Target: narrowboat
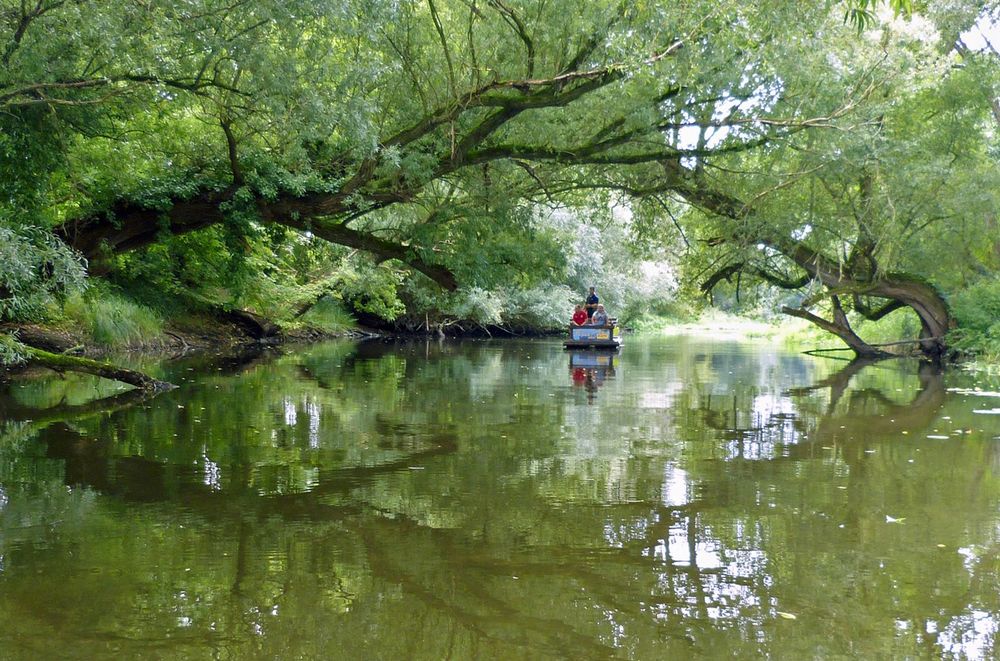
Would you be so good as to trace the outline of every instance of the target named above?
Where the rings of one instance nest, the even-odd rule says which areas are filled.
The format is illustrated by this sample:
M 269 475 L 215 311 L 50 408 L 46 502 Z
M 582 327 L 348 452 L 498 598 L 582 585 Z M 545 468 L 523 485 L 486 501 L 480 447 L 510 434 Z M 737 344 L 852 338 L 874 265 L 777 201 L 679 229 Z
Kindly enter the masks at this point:
M 608 325 L 602 326 L 585 325 L 579 326 L 569 325 L 569 336 L 564 343 L 566 349 L 595 349 L 616 350 L 622 345 L 620 328 L 617 324 L 615 319 L 610 319 Z

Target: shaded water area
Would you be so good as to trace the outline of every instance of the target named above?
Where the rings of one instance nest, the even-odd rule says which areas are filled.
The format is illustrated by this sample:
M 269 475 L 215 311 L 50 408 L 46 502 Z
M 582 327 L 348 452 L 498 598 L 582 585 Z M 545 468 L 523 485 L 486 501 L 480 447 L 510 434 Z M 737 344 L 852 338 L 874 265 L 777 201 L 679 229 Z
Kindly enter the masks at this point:
M 690 337 L 633 339 L 618 356 L 566 353 L 556 341 L 324 344 L 268 355 L 166 362 L 151 369 L 182 387 L 147 401 L 124 395 L 95 407 L 87 402 L 108 392 L 93 381 L 54 378 L 17 382 L 0 394 L 0 658 L 669 658 L 770 655 L 781 658 L 894 656 L 996 658 L 1000 649 L 1000 379 L 900 362 L 868 366 L 798 355 L 766 346 Z

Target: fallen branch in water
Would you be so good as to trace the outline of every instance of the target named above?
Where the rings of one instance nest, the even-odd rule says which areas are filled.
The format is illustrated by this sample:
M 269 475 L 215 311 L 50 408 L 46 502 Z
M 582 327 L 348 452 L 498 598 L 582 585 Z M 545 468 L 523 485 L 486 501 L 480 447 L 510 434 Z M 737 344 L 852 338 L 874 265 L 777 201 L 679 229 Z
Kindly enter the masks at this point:
M 125 383 L 148 392 L 159 392 L 175 388 L 173 384 L 157 380 L 141 372 L 90 359 L 54 353 L 26 345 L 22 345 L 29 363 L 39 365 L 60 372 L 69 371 L 85 373 Z

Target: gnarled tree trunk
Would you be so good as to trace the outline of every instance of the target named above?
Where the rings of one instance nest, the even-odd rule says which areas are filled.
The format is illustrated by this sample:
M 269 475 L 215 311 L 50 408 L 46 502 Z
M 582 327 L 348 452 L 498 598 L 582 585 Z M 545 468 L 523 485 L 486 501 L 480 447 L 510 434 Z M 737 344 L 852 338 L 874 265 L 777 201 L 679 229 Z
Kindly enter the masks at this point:
M 877 358 L 888 357 L 889 354 L 870 345 L 855 333 L 850 324 L 837 296 L 832 296 L 833 314 L 833 321 L 829 321 L 804 309 L 796 309 L 782 306 L 782 313 L 804 319 L 835 335 L 847 344 L 849 348 L 853 350 L 858 358 Z
M 804 272 L 805 278 L 783 283 L 771 274 L 754 271 L 763 279 L 789 289 L 799 289 L 809 282 L 817 281 L 825 287 L 833 305 L 834 321 L 828 321 L 804 309 L 782 308 L 784 313 L 805 319 L 838 336 L 860 357 L 876 357 L 889 355 L 864 341 L 852 329 L 838 297 L 843 294 L 852 294 L 856 311 L 870 319 L 876 319 L 904 306 L 912 309 L 920 319 L 921 333 L 918 342 L 922 354 L 934 360 L 940 359 L 947 351 L 946 336 L 954 324 L 947 302 L 933 286 L 909 274 L 872 272 L 863 265 L 851 265 L 830 258 L 800 241 L 775 233 L 762 236 L 759 229 L 751 236 L 743 236 L 740 222 L 729 237 L 720 241 L 748 242 L 763 245 L 778 252 Z M 754 215 L 754 210 L 740 200 L 706 186 L 694 171 L 684 168 L 676 160 L 663 164 L 669 188 L 693 205 L 717 215 L 745 222 Z M 708 280 L 703 290 L 740 271 L 753 269 L 743 262 L 725 267 Z M 879 311 L 868 311 L 860 302 L 862 296 L 884 299 L 890 302 Z

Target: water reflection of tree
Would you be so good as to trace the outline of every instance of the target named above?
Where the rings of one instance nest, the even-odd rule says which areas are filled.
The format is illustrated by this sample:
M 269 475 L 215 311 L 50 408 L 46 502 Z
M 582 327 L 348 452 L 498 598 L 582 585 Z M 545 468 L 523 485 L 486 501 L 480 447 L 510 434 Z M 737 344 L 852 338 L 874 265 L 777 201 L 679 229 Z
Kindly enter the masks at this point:
M 984 586 L 998 583 L 997 567 L 980 561 L 987 555 L 995 558 L 999 545 L 995 529 L 998 481 L 983 470 L 982 455 L 992 453 L 991 446 L 972 442 L 928 441 L 927 434 L 939 424 L 947 397 L 942 370 L 922 364 L 911 374 L 855 361 L 811 386 L 785 389 L 783 404 L 764 401 L 755 393 L 734 394 L 723 406 L 707 400 L 699 413 L 725 446 L 724 460 L 701 462 L 695 477 L 713 491 L 725 487 L 721 500 L 737 504 L 733 526 L 706 526 L 699 539 L 728 548 L 761 548 L 769 581 L 785 587 L 772 590 L 784 608 L 836 632 L 873 631 L 869 613 L 898 613 L 893 638 L 847 636 L 843 645 L 827 647 L 825 653 L 863 657 L 947 653 L 994 659 L 999 625 L 993 614 L 999 605 L 996 590 Z M 989 529 L 973 563 L 955 553 L 954 540 L 968 539 L 969 525 Z M 760 530 L 758 541 L 745 539 L 747 529 Z M 816 650 L 804 646 L 796 656 L 811 656 Z M 788 549 L 816 549 L 810 555 Z
M 904 432 L 910 433 L 922 431 L 938 416 L 946 398 L 943 368 L 928 362 L 921 362 L 916 370 L 919 388 L 914 396 L 907 402 L 899 402 L 885 393 L 884 389 L 876 387 L 849 389 L 851 380 L 866 369 L 877 369 L 877 363 L 857 359 L 850 362 L 844 368 L 808 387 L 788 389 L 787 395 L 799 399 L 818 391 L 829 390 L 828 400 L 817 427 L 812 434 L 814 441 L 882 435 Z M 848 393 L 845 403 L 844 394 Z
M 891 434 L 916 433 L 927 428 L 939 414 L 946 397 L 942 368 L 923 362 L 917 368 L 918 389 L 909 401 L 899 401 L 886 393 L 883 387 L 871 386 L 852 388 L 850 383 L 866 370 L 880 369 L 877 361 L 857 359 L 811 385 L 787 389 L 783 394 L 786 400 L 760 402 L 753 392 L 737 392 L 723 399 L 707 397 L 699 408 L 705 426 L 718 432 L 732 447 L 731 456 L 735 458 L 776 458 L 781 456 L 794 460 L 814 453 L 817 447 L 836 443 L 854 443 Z
M 77 408 L 59 407 L 33 433 L 54 478 L 73 487 L 74 492 L 62 492 L 53 479 L 50 493 L 55 500 L 89 492 L 185 512 L 185 530 L 200 532 L 198 557 L 232 557 L 230 569 L 216 568 L 215 574 L 233 572 L 230 589 L 223 591 L 216 575 L 200 586 L 197 604 L 187 589 L 182 603 L 169 586 L 191 584 L 178 566 L 192 533 L 155 535 L 156 516 L 133 523 L 132 537 L 157 540 L 159 563 L 150 559 L 148 550 L 131 555 L 109 552 L 127 575 L 144 584 L 149 600 L 195 621 L 232 611 L 227 635 L 235 635 L 248 620 L 269 628 L 272 636 L 262 649 L 279 650 L 293 638 L 292 629 L 303 626 L 303 613 L 295 612 L 274 620 L 265 616 L 277 600 L 296 601 L 313 590 L 304 576 L 352 586 L 330 602 L 335 611 L 400 588 L 422 602 L 436 594 L 421 617 L 445 620 L 458 628 L 455 652 L 463 657 L 471 647 L 525 643 L 525 636 L 556 649 L 584 650 L 585 636 L 554 632 L 525 616 L 515 625 L 518 604 L 498 599 L 473 618 L 466 597 L 460 605 L 434 582 L 456 569 L 448 560 L 433 578 L 406 579 L 406 556 L 450 517 L 439 508 L 404 501 L 397 495 L 422 476 L 413 470 L 456 452 L 456 432 L 468 439 L 483 435 L 477 424 L 504 424 L 515 414 L 550 425 L 531 402 L 495 414 L 468 416 L 479 396 L 473 387 L 462 393 L 441 392 L 442 375 L 479 382 L 495 362 L 474 365 L 461 359 L 422 369 L 397 352 L 348 361 L 346 370 L 334 366 L 344 355 L 315 355 L 296 361 L 299 377 L 305 370 L 320 388 L 304 387 L 299 378 L 287 381 L 287 370 L 255 365 L 241 372 L 240 400 L 219 408 L 207 405 L 212 398 L 226 399 L 226 380 L 211 378 L 187 388 L 182 405 L 166 399 L 145 410 L 117 410 L 90 418 Z M 326 455 L 306 483 L 260 478 L 299 463 L 287 456 L 309 450 L 312 425 L 332 423 L 323 435 L 334 442 L 313 451 Z M 354 456 L 340 451 L 336 439 L 352 429 L 370 430 L 372 448 Z M 278 426 L 274 417 L 283 414 L 289 437 L 269 443 L 266 434 L 237 434 L 241 427 L 267 431 Z M 139 627 L 139 621 L 109 594 L 103 610 L 120 616 L 124 627 Z M 495 377 L 525 399 L 528 393 L 506 368 Z M 337 561 L 316 575 L 311 568 L 323 559 L 315 550 L 326 547 Z M 75 614 L 69 620 L 83 624 L 94 620 L 61 599 L 55 607 Z M 163 430 L 187 430 L 198 443 L 173 443 Z M 386 629 L 413 618 L 390 608 L 382 624 Z M 27 561 L 31 545 L 6 555 L 10 567 Z M 204 479 L 209 456 L 224 477 L 220 484 Z M 471 493 L 480 475 L 462 475 L 456 491 Z M 474 580 L 462 581 L 468 594 L 482 597 L 488 589 Z M 76 562 L 46 578 L 51 591 Z M 305 556 L 287 528 L 299 531 L 310 549 Z M 124 596 L 140 589 L 133 581 L 116 581 Z M 19 533 L 23 539 L 48 537 L 44 528 Z M 484 468 L 497 481 L 511 467 Z M 408 388 L 406 378 L 427 382 L 428 388 Z M 393 565 L 397 549 L 403 550 L 402 570 Z M 298 411 L 299 423 L 288 417 L 290 403 Z M 370 634 L 359 627 L 355 641 L 365 641 Z M 18 457 L 28 470 L 38 458 Z M 201 436 L 195 422 L 215 431 Z M 469 631 L 483 634 L 478 642 L 469 638 Z M 278 565 L 265 559 L 278 556 L 286 559 Z M 157 574 L 172 577 L 160 587 Z M 330 547 L 324 536 L 341 541 Z M 267 522 L 281 521 L 279 530 Z

